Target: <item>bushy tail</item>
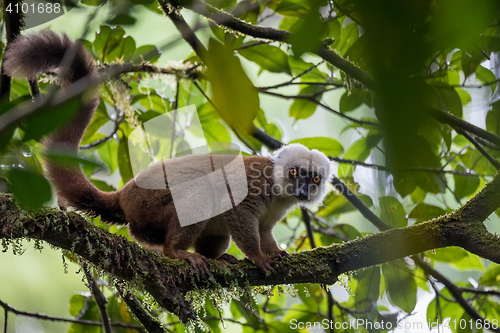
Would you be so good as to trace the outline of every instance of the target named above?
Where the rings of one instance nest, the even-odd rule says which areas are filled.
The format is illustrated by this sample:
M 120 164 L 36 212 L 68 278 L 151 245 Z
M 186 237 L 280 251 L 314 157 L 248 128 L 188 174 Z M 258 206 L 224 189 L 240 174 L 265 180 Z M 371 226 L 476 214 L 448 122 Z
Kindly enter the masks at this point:
M 9 44 L 5 53 L 3 65 L 6 73 L 13 77 L 35 80 L 40 73 L 49 72 L 54 72 L 61 75 L 61 85 L 65 87 L 82 78 L 88 76 L 97 77 L 97 70 L 91 55 L 84 47 L 75 43 L 66 35 L 61 36 L 51 31 L 44 31 L 36 34 L 19 36 L 14 42 Z M 121 224 L 126 224 L 123 212 L 119 204 L 120 191 L 107 193 L 98 190 L 86 177 L 81 169 L 58 165 L 47 160 L 46 164 L 49 176 L 56 189 L 58 196 L 68 204 L 79 209 L 101 215 L 102 219 L 107 222 Z M 80 109 L 72 120 L 66 125 L 52 133 L 43 142 L 44 148 L 62 148 L 76 155 L 81 140 L 99 102 L 98 92 L 93 92 L 91 97 L 86 96 L 82 100 Z M 65 69 L 63 73 L 61 63 L 68 50 L 78 50 L 70 69 Z

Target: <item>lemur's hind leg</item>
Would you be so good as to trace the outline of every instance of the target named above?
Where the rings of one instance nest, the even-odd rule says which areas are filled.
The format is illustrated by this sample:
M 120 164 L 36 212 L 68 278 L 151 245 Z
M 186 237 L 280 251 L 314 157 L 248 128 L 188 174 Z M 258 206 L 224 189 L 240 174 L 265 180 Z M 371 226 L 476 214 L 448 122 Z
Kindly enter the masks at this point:
M 209 221 L 204 221 L 182 227 L 181 227 L 177 221 L 168 223 L 169 227 L 176 226 L 168 230 L 164 243 L 163 252 L 164 255 L 174 259 L 179 259 L 181 260 L 186 259 L 190 261 L 193 267 L 202 278 L 206 278 L 209 276 L 210 272 L 208 268 L 209 263 L 207 257 L 199 253 L 192 253 L 187 251 L 195 242 L 198 238 L 208 222 Z
M 232 264 L 237 263 L 238 259 L 234 256 L 225 253 L 229 247 L 230 243 L 230 236 L 226 235 L 206 235 L 208 236 L 203 236 L 197 239 L 195 243 L 195 251 L 203 255 L 208 258 L 215 259 L 223 260 L 227 261 Z

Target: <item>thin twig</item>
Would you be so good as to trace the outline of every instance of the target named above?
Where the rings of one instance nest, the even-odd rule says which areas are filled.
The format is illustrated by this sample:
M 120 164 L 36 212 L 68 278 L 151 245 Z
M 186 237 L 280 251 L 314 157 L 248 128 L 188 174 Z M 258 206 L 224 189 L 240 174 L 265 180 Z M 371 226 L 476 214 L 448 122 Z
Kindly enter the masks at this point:
M 342 84 L 335 83 L 329 82 L 292 82 L 289 81 L 271 86 L 257 87 L 258 91 L 263 91 L 271 89 L 275 89 L 288 86 L 291 85 L 307 85 L 328 86 L 334 86 L 340 88 L 345 86 Z
M 111 70 L 117 72 L 118 74 L 133 73 L 141 73 L 139 72 L 171 75 L 175 75 L 182 78 L 187 78 L 194 79 L 198 78 L 198 72 L 193 70 L 200 66 L 200 64 L 197 64 L 192 67 L 187 69 L 183 68 L 178 68 L 174 66 L 168 67 L 159 67 L 145 62 L 136 66 L 134 63 L 103 63 L 100 65 L 99 72 L 105 72 Z
M 181 79 L 177 78 L 176 83 L 176 92 L 175 96 L 174 107 L 172 125 L 171 145 L 170 150 L 170 158 L 172 158 L 173 154 L 174 143 L 176 135 L 176 127 L 178 108 L 179 96 L 180 84 L 180 80 Z
M 168 16 L 174 24 L 184 40 L 190 45 L 198 57 L 203 61 L 207 52 L 207 50 L 201 41 L 197 37 L 193 30 L 187 23 L 179 12 L 177 8 L 171 4 L 162 0 L 159 0 L 158 2 L 164 14 Z
M 115 136 L 118 131 L 120 125 L 123 120 L 123 114 L 115 105 L 116 116 L 115 114 L 114 128 L 113 130 L 108 136 L 104 137 L 86 145 L 80 146 L 79 149 L 83 150 L 92 148 L 97 146 L 111 139 Z
M 86 263 L 82 262 L 82 267 L 86 277 L 88 283 L 88 287 L 91 291 L 93 295 L 99 311 L 101 320 L 105 333 L 112 333 L 110 322 L 106 307 L 108 301 L 99 288 L 88 267 Z
M 489 132 L 466 121 L 444 110 L 434 107 L 427 107 L 425 111 L 432 117 L 442 123 L 448 124 L 450 126 L 455 129 L 464 130 L 500 147 L 500 136 L 493 133 Z
M 468 141 L 472 143 L 477 150 L 498 170 L 500 170 L 500 162 L 493 157 L 475 138 L 466 131 L 459 129 L 455 129 L 457 133 L 458 133 L 465 137 Z
M 312 96 L 307 94 L 301 95 L 286 95 L 265 90 L 260 92 L 262 93 L 286 99 L 302 99 L 307 100 L 318 105 L 331 112 L 343 118 L 353 122 L 357 123 L 363 126 L 366 125 L 380 127 L 380 124 L 375 122 L 356 119 L 346 115 L 340 112 L 333 109 L 317 100 Z
M 115 283 L 115 287 L 129 309 L 134 315 L 141 323 L 146 329 L 148 333 L 163 333 L 167 330 L 163 328 L 162 324 L 147 311 L 136 297 L 129 291 L 124 288 L 125 282 L 120 280 L 118 283 Z
M 421 258 L 417 256 L 412 256 L 412 258 L 418 266 L 422 268 L 426 274 L 433 276 L 437 281 L 441 283 L 447 288 L 450 293 L 465 311 L 471 318 L 484 324 L 485 320 L 465 299 L 462 295 L 462 289 L 454 284 L 439 272 L 430 266 Z M 500 332 L 500 329 L 491 327 L 490 330 L 494 332 Z
M 306 228 L 311 249 L 312 249 L 316 248 L 311 221 L 310 212 L 305 208 L 301 208 L 302 218 L 306 226 Z M 335 302 L 331 293 L 329 289 L 325 291 L 327 296 L 329 307 L 328 312 L 328 316 L 331 323 L 333 320 L 333 316 L 332 307 L 334 303 Z
M 441 168 L 419 167 L 402 167 L 398 169 L 398 171 L 413 172 L 426 172 L 440 174 L 449 174 L 465 176 L 482 176 L 475 173 L 461 171 L 451 170 L 445 170 Z M 367 163 L 362 161 L 341 158 L 332 156 L 328 156 L 329 159 L 338 163 L 345 164 L 358 165 L 363 167 L 375 169 L 383 171 L 391 172 L 391 169 L 388 167 L 383 165 Z
M 342 194 L 343 194 L 346 199 L 369 221 L 377 227 L 380 231 L 391 229 L 387 224 L 370 210 L 353 192 L 349 189 L 347 185 L 334 176 L 331 182 L 334 187 Z
M 271 42 L 269 41 L 256 41 L 254 42 L 248 43 L 240 46 L 235 49 L 236 51 L 242 50 L 256 46 L 264 44 L 268 44 Z
M 500 292 L 496 290 L 486 290 L 474 288 L 462 287 L 460 288 L 462 292 L 472 293 L 486 295 L 492 295 L 496 296 L 500 298 Z
M 58 322 L 63 322 L 80 324 L 92 326 L 102 326 L 102 322 L 97 321 L 77 319 L 57 317 L 38 313 L 30 312 L 19 310 L 4 302 L 0 299 L 0 306 L 7 312 L 11 312 L 17 315 L 24 316 L 37 319 Z M 139 330 L 144 329 L 140 326 L 132 324 L 112 322 L 110 326 L 127 328 Z
M 3 0 L 2 3 L 2 17 L 5 25 L 7 44 L 6 42 L 6 47 L 18 37 L 21 33 L 21 30 L 24 26 L 23 14 L 19 11 L 13 10 L 7 12 L 6 8 L 16 8 L 21 6 L 22 2 L 18 0 Z M 2 59 L 2 64 L 0 72 L 0 99 L 2 99 L 9 96 L 11 91 L 11 78 L 5 72 L 3 66 L 4 59 Z
M 7 333 L 8 323 L 8 311 L 5 307 L 4 309 L 4 333 Z

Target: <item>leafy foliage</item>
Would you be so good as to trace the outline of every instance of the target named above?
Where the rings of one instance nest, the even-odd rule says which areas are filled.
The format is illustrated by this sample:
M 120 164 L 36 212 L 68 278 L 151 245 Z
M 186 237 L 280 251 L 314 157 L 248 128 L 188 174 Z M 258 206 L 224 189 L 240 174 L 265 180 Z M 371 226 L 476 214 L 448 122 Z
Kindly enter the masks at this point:
M 228 22 L 202 23 L 203 33 L 195 32 L 207 47 L 206 53 L 190 54 L 174 65 L 163 58 L 160 45 L 145 45 L 128 32 L 141 23 L 134 12 L 148 11 L 163 16 L 155 0 L 109 2 L 110 14 L 92 37 L 82 42 L 102 68 L 114 64 L 132 64 L 134 69 L 109 79 L 101 85 L 101 103 L 84 136 L 79 158 L 67 156 L 62 152 L 41 152 L 39 141 L 70 119 L 79 107 L 78 97 L 50 109 L 43 108 L 0 132 L 0 189 L 12 192 L 21 203 L 35 210 L 50 201 L 53 195 L 48 181 L 42 174 L 41 155 L 61 163 L 80 166 L 98 188 L 106 191 L 118 189 L 135 176 L 130 147 L 131 133 L 158 117 L 167 116 L 163 127 L 151 128 L 150 134 L 161 136 L 166 127 L 175 129 L 165 146 L 154 144 L 139 149 L 168 158 L 192 151 L 204 139 L 212 150 L 217 142 L 238 143 L 245 153 L 267 154 L 269 144 L 255 135 L 257 129 L 278 140 L 301 144 L 319 150 L 338 161 L 336 176 L 391 228 L 402 228 L 434 219 L 451 212 L 482 188 L 498 172 L 492 160 L 500 159 L 500 145 L 470 123 L 478 125 L 491 134 L 500 135 L 500 103 L 498 99 L 498 71 L 492 69 L 492 59 L 500 59 L 500 8 L 496 0 L 388 1 L 332 1 L 282 0 L 266 2 L 213 0 L 205 2 L 244 20 L 230 27 Z M 361 318 L 373 322 L 389 318 L 401 319 L 415 312 L 425 312 L 428 323 L 447 318 L 469 321 L 470 313 L 456 301 L 457 295 L 408 257 L 397 261 L 352 272 L 345 279 L 343 288 L 352 295 L 343 301 L 318 284 L 299 284 L 293 287 L 275 286 L 255 290 L 255 300 L 247 295 L 229 300 L 229 306 L 221 314 L 219 305 L 208 296 L 198 314 L 214 333 L 224 330 L 219 318 L 244 332 L 292 332 L 291 320 L 304 323 L 321 322 L 326 319 L 340 324 Z M 332 191 L 321 206 L 311 207 L 313 243 L 298 210 L 292 211 L 274 231 L 279 242 L 292 251 L 335 244 L 376 233 L 345 194 Z M 479 316 L 491 322 L 500 318 L 500 305 L 491 295 L 498 295 L 500 267 L 456 246 L 425 252 L 420 255 L 430 268 L 440 271 L 444 269 Z M 32 103 L 28 84 L 13 79 L 9 99 L 0 100 L 0 117 L 21 111 Z M 76 294 L 69 301 L 70 315 L 98 322 L 100 315 L 94 299 Z M 113 289 L 108 290 L 108 310 L 112 322 L 139 324 Z M 185 329 L 172 314 L 166 313 L 145 297 L 140 300 L 150 305 L 150 312 L 172 331 L 180 332 Z M 99 327 L 72 323 L 69 332 L 101 332 Z M 96 218 L 97 225 L 128 237 L 126 228 L 105 225 Z M 190 0 L 170 3 L 192 9 L 196 17 L 200 12 Z M 179 32 L 149 26 L 154 31 L 181 39 Z M 43 94 L 52 93 L 52 86 L 42 79 L 38 84 Z M 433 299 L 428 305 L 421 302 L 422 291 L 433 293 Z M 173 111 L 194 105 L 197 115 Z M 266 26 L 271 19 L 286 35 Z M 368 332 L 367 328 L 344 329 L 338 332 Z M 100 6 L 103 1 L 82 1 L 87 6 Z M 147 165 L 152 157 L 145 153 L 140 163 Z M 363 71 L 371 80 L 360 80 L 357 71 Z M 234 245 L 227 252 L 242 257 Z M 327 111 L 338 117 L 333 121 L 323 115 Z M 453 333 L 474 330 L 451 327 Z M 102 171 L 116 176 L 101 180 Z M 441 112 L 438 118 L 428 111 L 437 109 Z M 244 21 L 252 24 L 248 29 L 242 28 Z M 298 124 L 306 131 L 293 131 Z M 269 37 L 263 41 L 256 32 Z M 121 327 L 115 332 L 132 331 Z

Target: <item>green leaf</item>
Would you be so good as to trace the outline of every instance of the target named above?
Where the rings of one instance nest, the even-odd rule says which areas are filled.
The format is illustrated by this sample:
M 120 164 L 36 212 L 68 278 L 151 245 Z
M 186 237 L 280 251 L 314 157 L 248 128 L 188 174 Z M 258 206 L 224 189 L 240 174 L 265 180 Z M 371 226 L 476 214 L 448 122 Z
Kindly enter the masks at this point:
M 301 303 L 297 304 L 293 304 L 284 315 L 281 321 L 285 323 L 290 323 L 292 320 L 298 323 L 305 323 L 312 322 L 316 315 L 310 311 L 310 308 L 304 304 Z M 250 332 L 254 332 L 253 330 Z M 297 332 L 297 330 L 294 331 Z
M 208 0 L 210 1 L 206 1 L 206 2 L 215 7 L 223 9 L 226 9 L 233 6 L 236 2 L 236 0 Z M 190 4 L 192 2 L 189 0 L 186 1 L 190 1 L 186 4 Z M 187 0 L 182 0 L 185 1 Z M 182 3 L 181 4 L 182 6 Z
M 447 110 L 458 117 L 462 118 L 462 102 L 459 95 L 455 89 L 444 88 L 438 90 L 442 99 L 442 100 L 445 105 Z
M 135 42 L 133 38 L 129 36 L 125 37 L 125 31 L 119 26 L 111 28 L 108 26 L 101 26 L 99 31 L 96 34 L 95 42 L 93 43 L 95 52 L 99 55 L 100 60 L 104 62 L 112 62 L 118 59 L 128 61 L 133 55 L 135 51 Z
M 109 168 L 111 173 L 112 173 L 117 169 L 118 165 L 118 156 L 117 154 L 119 146 L 118 142 L 114 139 L 108 140 L 97 147 L 97 149 L 99 156 L 102 160 Z
M 467 253 L 466 257 L 459 261 L 454 261 L 450 263 L 455 268 L 458 270 L 463 271 L 469 271 L 474 270 L 484 272 L 485 268 L 483 263 L 482 258 L 479 257 L 473 254 Z
M 313 63 L 306 62 L 300 58 L 289 57 L 289 64 L 291 69 L 294 76 L 301 75 L 301 80 L 305 82 L 325 82 L 326 79 L 328 79 L 328 75 L 319 70 Z
M 414 178 L 410 176 L 407 176 L 407 174 L 395 174 L 394 177 L 393 183 L 395 190 L 396 188 L 397 193 L 401 195 L 401 197 L 405 197 L 409 194 L 414 192 L 417 188 L 417 184 Z M 422 189 L 421 189 L 424 194 L 425 194 L 429 191 Z
M 132 61 L 135 63 L 139 63 L 143 61 L 148 61 L 152 63 L 156 62 L 159 58 L 161 54 L 158 48 L 154 45 L 143 45 L 135 50 L 134 57 Z
M 454 175 L 455 187 L 454 192 L 458 198 L 468 197 L 474 193 L 479 186 L 480 182 L 479 176 L 471 174 L 470 176 L 460 175 Z M 461 165 L 457 165 L 454 171 L 459 171 L 464 172 L 465 170 Z
M 83 295 L 79 294 L 76 294 L 71 297 L 69 311 L 71 316 L 74 317 L 78 315 L 82 310 L 84 308 L 87 297 Z
M 317 103 L 311 101 L 306 99 L 295 99 L 291 106 L 289 110 L 289 115 L 297 120 L 302 119 L 306 119 L 313 115 L 317 107 Z M 313 94 L 317 92 L 322 91 L 323 88 L 314 85 L 312 86 L 307 86 L 300 91 L 298 95 L 308 95 Z M 314 97 L 314 99 L 318 100 L 322 97 L 320 95 Z
M 288 143 L 299 143 L 305 146 L 310 149 L 316 149 L 322 152 L 326 155 L 333 156 L 339 156 L 343 152 L 343 148 L 341 144 L 336 140 L 332 138 L 326 137 L 308 137 L 310 138 L 305 138 L 293 140 Z
M 491 110 L 487 113 L 486 120 L 486 129 L 491 132 L 495 134 L 500 135 L 500 102 L 494 102 L 492 106 L 492 110 Z
M 420 203 L 424 201 L 426 197 L 427 193 L 427 192 L 416 186 L 416 184 L 414 184 L 415 186 L 414 190 L 411 193 L 411 200 L 415 203 Z M 400 193 L 399 190 L 398 193 Z M 405 197 L 407 195 L 406 193 Z M 410 194 L 409 192 L 408 194 Z
M 136 19 L 130 15 L 124 14 L 119 14 L 107 21 L 108 24 L 113 25 L 131 25 L 135 23 L 136 21 Z
M 340 112 L 344 113 L 355 110 L 357 108 L 366 101 L 368 95 L 366 91 L 361 89 L 352 89 L 351 91 L 347 91 L 341 96 L 339 104 L 339 108 Z
M 302 303 L 308 307 L 313 311 L 318 311 L 321 303 L 324 297 L 324 293 L 319 284 L 299 284 L 295 287 L 297 287 L 297 291 L 299 296 L 302 301 Z
M 128 36 L 123 38 L 118 46 L 113 49 L 109 50 L 109 51 L 105 59 L 110 62 L 118 60 L 128 61 L 132 58 L 134 54 L 136 49 L 136 45 L 135 40 L 130 36 Z
M 81 165 L 84 166 L 94 168 L 98 167 L 102 167 L 102 165 L 93 161 L 82 158 L 77 157 L 69 153 L 62 151 L 52 150 L 45 153 L 44 156 L 45 158 L 55 164 L 67 167 L 77 167 Z
M 33 140 L 37 141 L 47 134 L 67 123 L 75 114 L 80 107 L 80 102 L 77 98 L 73 98 L 65 102 L 56 106 L 44 107 L 42 108 L 25 119 L 25 125 L 23 128 L 24 132 L 23 141 Z
M 138 120 L 142 123 L 144 123 L 152 119 L 161 115 L 163 114 L 153 110 L 149 110 L 147 111 L 142 113 L 138 116 Z M 166 121 L 165 119 L 164 121 Z
M 177 144 L 175 152 L 175 157 L 185 156 L 193 154 L 192 153 L 191 148 L 189 144 L 186 140 L 182 140 Z
M 279 2 L 278 6 L 274 9 L 274 11 L 284 16 L 293 16 L 303 18 L 301 19 L 305 18 L 308 12 L 308 8 L 304 5 L 304 1 L 302 0 L 284 0 L 280 2 Z
M 457 327 L 459 327 L 459 322 L 458 318 L 460 318 L 463 312 L 463 308 L 456 302 L 449 302 L 441 298 L 439 301 L 439 309 L 436 309 L 436 298 L 434 298 L 429 304 L 427 308 L 427 315 L 428 325 L 438 322 L 438 317 L 441 324 L 443 318 L 451 318 L 452 322 L 456 317 L 457 323 Z M 444 288 L 441 292 L 449 293 Z M 452 297 L 447 295 L 448 299 L 452 299 Z M 452 323 L 450 326 L 452 329 L 454 326 Z M 437 328 L 433 325 L 434 330 Z M 436 315 L 439 314 L 439 317 Z M 428 328 L 431 329 L 431 327 Z
M 361 310 L 366 310 L 375 305 L 379 297 L 380 283 L 380 268 L 376 266 L 356 273 L 355 277 L 358 281 L 355 294 L 354 296 L 356 309 Z
M 492 83 L 493 82 L 497 79 L 493 73 L 488 69 L 487 69 L 481 65 L 479 65 L 476 70 L 475 72 L 476 78 L 484 84 L 490 84 L 491 82 L 490 89 L 491 87 L 491 92 L 494 92 L 496 88 L 497 84 L 496 83 Z
M 352 211 L 357 209 L 341 194 L 337 195 L 332 190 L 327 196 L 323 202 L 323 204 L 319 211 L 316 214 L 321 217 L 329 216 L 335 214 L 341 214 Z M 373 206 L 373 202 L 369 196 L 363 194 L 359 194 L 358 197 L 367 207 Z M 351 187 L 351 191 L 353 190 Z
M 211 142 L 231 142 L 231 136 L 226 128 L 223 124 L 218 121 L 214 121 L 216 122 L 202 123 L 203 132 L 208 143 L 210 145 Z
M 239 50 L 238 53 L 247 59 L 258 64 L 261 68 L 271 72 L 278 73 L 284 72 L 291 75 L 291 71 L 290 66 L 288 62 L 288 57 L 286 53 L 278 47 L 267 44 L 261 44 Z
M 292 33 L 288 40 L 291 45 L 294 55 L 297 58 L 306 52 L 313 52 L 320 47 L 320 37 L 324 34 L 325 28 L 324 20 L 319 12 L 319 9 L 321 5 L 321 1 L 307 0 L 306 1 L 310 7 L 306 15 L 301 22 L 293 27 Z
M 244 0 L 242 1 L 238 1 L 235 6 L 231 13 L 241 19 L 249 23 L 253 24 L 257 24 L 258 17 L 261 12 L 261 7 L 254 2 L 249 0 Z M 243 39 L 243 37 L 240 38 Z M 235 34 L 230 34 L 233 35 Z
M 87 302 L 88 307 L 84 308 L 84 314 L 79 318 L 85 320 L 100 321 L 100 316 L 99 311 L 97 305 L 94 300 Z M 69 328 L 68 333 L 101 333 L 101 327 L 97 326 L 90 326 L 82 324 L 72 323 Z
M 375 147 L 378 143 L 382 137 L 378 134 L 371 133 L 366 136 L 359 139 L 353 143 L 351 145 L 347 150 L 342 159 L 355 160 L 362 162 L 366 160 L 370 154 L 371 149 Z M 346 166 L 339 169 L 338 178 L 344 178 L 350 176 L 354 170 L 355 166 L 351 165 Z
M 499 285 L 500 281 L 500 265 L 496 264 L 492 264 L 486 272 L 481 278 L 479 282 L 481 286 L 493 286 L 497 287 Z
M 342 29 L 339 40 L 335 42 L 333 46 L 338 52 L 342 57 L 346 54 L 349 49 L 359 37 L 359 31 L 357 23 L 350 23 Z
M 301 21 L 300 17 L 288 16 L 290 17 L 284 16 L 279 26 L 280 31 L 281 30 L 290 31 L 295 28 L 294 27 L 296 24 L 300 24 Z
M 349 239 L 355 239 L 361 236 L 360 232 L 355 228 L 348 224 L 336 224 L 334 228 L 337 232 L 339 234 Z M 373 203 L 369 204 L 365 203 L 368 207 L 373 206 Z M 368 196 L 365 197 L 369 198 Z
M 105 110 L 104 103 L 100 103 L 98 108 L 98 112 L 96 114 L 93 118 L 86 130 L 81 142 L 80 145 L 85 145 L 90 144 L 96 141 L 100 138 L 104 137 L 103 133 L 98 133 L 99 129 L 103 126 L 109 122 L 109 118 L 108 118 Z
M 382 265 L 382 271 L 385 279 L 389 300 L 393 305 L 397 306 L 409 314 L 413 311 L 416 305 L 417 297 L 416 299 L 417 290 L 417 286 L 412 274 L 409 266 L 403 260 L 399 260 L 392 263 Z
M 482 59 L 469 54 L 466 50 L 462 50 L 462 69 L 464 73 L 465 78 L 467 79 L 471 74 L 475 72 L 478 66 L 479 66 Z
M 91 178 L 89 180 L 100 190 L 105 192 L 109 192 L 116 191 L 116 189 L 112 186 L 103 181 Z
M 459 247 L 452 246 L 443 249 L 441 248 L 435 249 L 431 251 L 426 251 L 426 257 L 433 260 L 450 263 L 454 262 L 458 262 L 467 257 L 467 252 Z
M 272 121 L 268 120 L 265 116 L 264 112 L 260 109 L 256 118 L 255 121 L 258 127 L 261 129 L 267 134 L 276 139 L 281 141 L 282 137 L 281 129 Z
M 412 219 L 416 219 L 417 224 L 418 223 L 430 220 L 436 217 L 446 214 L 446 211 L 439 207 L 423 203 L 419 203 L 411 212 L 408 217 Z
M 31 208 L 38 208 L 51 199 L 52 195 L 50 184 L 45 177 L 40 174 L 31 172 L 27 170 L 16 168 L 10 170 L 8 177 L 11 184 L 11 188 L 12 192 L 20 202 Z
M 389 196 L 379 197 L 380 210 L 381 208 L 380 218 L 389 226 L 394 228 L 398 228 L 407 226 L 407 221 L 405 216 L 406 216 L 404 208 L 400 202 L 396 198 Z
M 458 70 L 451 70 L 451 69 L 447 71 L 447 77 L 449 86 L 450 85 L 459 85 L 460 83 L 460 74 Z M 454 54 L 458 54 L 461 52 L 457 52 Z
M 245 73 L 238 58 L 234 55 L 232 50 L 213 39 L 210 39 L 208 53 L 205 61 L 207 65 L 213 94 L 213 101 L 217 107 L 217 110 L 226 123 L 237 130 L 250 135 L 254 132 L 254 126 L 253 121 L 257 114 L 259 109 L 259 98 L 257 90 Z
M 25 95 L 11 101 L 8 101 L 8 98 L 3 99 L 0 102 L 0 115 L 6 113 L 13 108 L 18 105 L 28 100 L 32 100 L 30 95 Z M 3 131 L 0 135 L 0 151 L 6 146 L 12 137 L 16 129 L 16 125 L 11 128 Z
M 470 102 L 471 102 L 471 97 L 469 93 L 464 90 L 460 88 L 455 88 L 455 89 L 459 96 L 462 104 L 462 106 L 464 106 Z
M 118 149 L 118 161 L 120 174 L 124 183 L 128 182 L 128 181 L 134 177 L 129 153 L 128 142 L 128 138 L 124 136 L 120 139 Z

